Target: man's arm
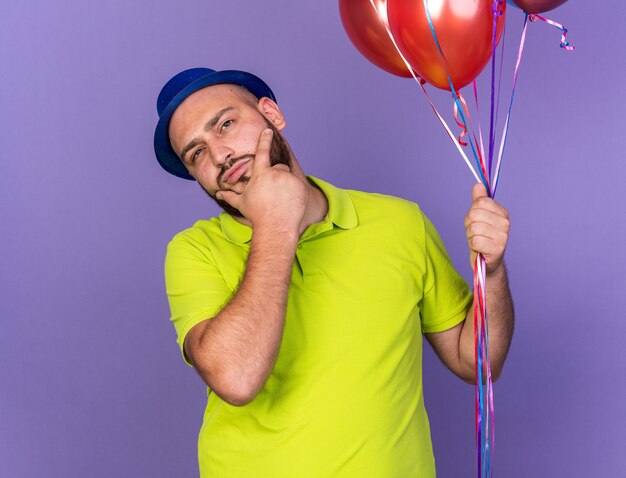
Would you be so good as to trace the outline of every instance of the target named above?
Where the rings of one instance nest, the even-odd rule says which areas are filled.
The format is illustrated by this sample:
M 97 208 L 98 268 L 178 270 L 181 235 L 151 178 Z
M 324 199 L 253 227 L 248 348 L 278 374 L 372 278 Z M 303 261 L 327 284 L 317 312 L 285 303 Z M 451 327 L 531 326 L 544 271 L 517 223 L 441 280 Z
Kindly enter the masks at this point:
M 510 225 L 507 211 L 486 195 L 483 185 L 476 185 L 472 191 L 473 203 L 465 220 L 465 224 L 470 254 L 470 261 L 472 265 L 477 253 L 481 253 L 485 258 L 487 266 L 486 271 L 486 298 L 489 332 L 489 354 L 493 381 L 500 377 L 512 338 L 514 326 L 514 310 L 508 282 L 506 267 L 503 258 L 507 243 Z M 426 335 L 427 339 L 444 364 L 455 374 L 469 383 L 475 383 L 474 328 L 473 306 L 470 306 L 465 321 L 446 331 Z
M 250 251 L 244 275 L 238 290 L 230 301 L 216 316 L 193 327 L 185 339 L 185 352 L 200 375 L 210 388 L 228 403 L 239 406 L 249 403 L 262 388 L 273 367 L 281 341 L 292 267 L 308 196 L 307 185 L 291 173 L 286 165 L 270 166 L 269 155 L 272 135 L 269 129 L 260 138 L 251 177 L 244 191 L 240 194 L 230 191 L 220 191 L 218 195 L 241 212 L 252 224 L 253 231 Z
M 281 341 L 293 261 L 298 240 L 298 234 L 281 234 L 270 229 L 255 228 L 253 232 L 249 257 L 243 279 L 238 290 L 232 299 L 214 318 L 201 322 L 190 330 L 185 341 L 185 351 L 197 371 L 210 388 L 228 403 L 240 406 L 250 402 L 262 388 L 273 367 Z

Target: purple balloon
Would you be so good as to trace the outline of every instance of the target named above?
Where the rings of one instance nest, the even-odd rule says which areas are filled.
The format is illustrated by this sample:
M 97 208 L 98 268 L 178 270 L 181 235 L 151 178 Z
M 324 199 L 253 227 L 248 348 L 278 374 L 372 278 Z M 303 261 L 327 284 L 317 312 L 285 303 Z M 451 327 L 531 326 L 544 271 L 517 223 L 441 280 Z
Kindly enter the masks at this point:
M 568 0 L 512 0 L 515 4 L 525 12 L 529 14 L 536 13 L 542 13 L 556 8 L 566 2 Z

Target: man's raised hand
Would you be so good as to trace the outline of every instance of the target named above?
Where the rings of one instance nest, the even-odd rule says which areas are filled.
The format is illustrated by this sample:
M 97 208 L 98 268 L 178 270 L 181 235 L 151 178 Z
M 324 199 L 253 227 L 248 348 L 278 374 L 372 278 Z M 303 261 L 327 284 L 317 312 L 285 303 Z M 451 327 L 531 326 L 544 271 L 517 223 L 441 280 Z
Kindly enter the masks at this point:
M 304 215 L 308 199 L 308 189 L 306 183 L 290 172 L 289 167 L 283 164 L 271 166 L 270 157 L 270 151 L 274 132 L 270 129 L 265 129 L 260 136 L 252 167 L 250 179 L 242 192 L 238 193 L 228 190 L 221 190 L 217 192 L 218 199 L 222 199 L 240 211 L 252 224 L 252 228 L 270 228 L 276 232 L 298 232 Z

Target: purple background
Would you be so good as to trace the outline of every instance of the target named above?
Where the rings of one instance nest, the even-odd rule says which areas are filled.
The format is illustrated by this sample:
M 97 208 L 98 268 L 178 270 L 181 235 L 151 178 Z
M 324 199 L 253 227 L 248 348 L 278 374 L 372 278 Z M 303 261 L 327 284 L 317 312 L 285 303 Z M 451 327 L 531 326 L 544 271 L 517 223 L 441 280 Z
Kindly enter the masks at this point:
M 0 16 L 0 200 L 2 267 L 0 295 L 0 477 L 197 476 L 196 443 L 205 399 L 202 381 L 180 360 L 164 291 L 162 268 L 166 242 L 178 231 L 217 211 L 195 184 L 167 175 L 156 163 L 152 149 L 156 94 L 172 73 L 188 67 L 240 68 L 256 72 L 272 86 L 289 122 L 286 134 L 305 170 L 343 187 L 388 193 L 419 202 L 438 227 L 458 268 L 470 278 L 463 224 L 473 180 L 413 82 L 386 74 L 363 59 L 344 36 L 336 1 L 128 1 L 5 1 Z M 496 477 L 624 477 L 626 432 L 625 276 L 624 107 L 625 56 L 622 36 L 626 5 L 618 0 L 599 2 L 573 0 L 547 16 L 568 25 L 575 53 L 558 49 L 559 32 L 543 23 L 530 26 L 499 195 L 513 218 L 507 258 L 517 313 L 516 337 L 502 378 L 495 386 L 496 422 Z M 425 390 L 440 477 L 474 475 L 473 389 L 448 373 L 429 349 L 425 352 Z M 509 90 L 511 63 L 522 22 L 521 11 L 509 9 L 504 91 Z M 433 94 L 448 118 L 451 107 L 446 94 Z

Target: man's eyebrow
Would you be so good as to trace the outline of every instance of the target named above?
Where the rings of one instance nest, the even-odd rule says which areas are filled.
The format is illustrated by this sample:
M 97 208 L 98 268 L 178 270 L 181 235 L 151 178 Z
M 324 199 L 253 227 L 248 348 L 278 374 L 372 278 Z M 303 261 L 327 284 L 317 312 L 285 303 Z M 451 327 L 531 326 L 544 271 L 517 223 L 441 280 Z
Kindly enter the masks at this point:
M 219 121 L 222 115 L 234 109 L 233 105 L 220 110 L 205 126 L 205 131 L 207 131 L 213 128 Z
M 200 139 L 194 139 L 184 147 L 180 154 L 180 158 L 184 161 L 185 157 L 186 154 L 192 149 L 200 143 Z
M 223 115 L 228 112 L 235 109 L 233 106 L 229 106 L 222 109 L 212 118 L 205 124 L 204 130 L 207 131 L 215 127 L 215 126 Z M 180 154 L 180 159 L 184 160 L 186 154 L 201 142 L 201 139 L 195 138 L 186 145 L 182 150 Z

